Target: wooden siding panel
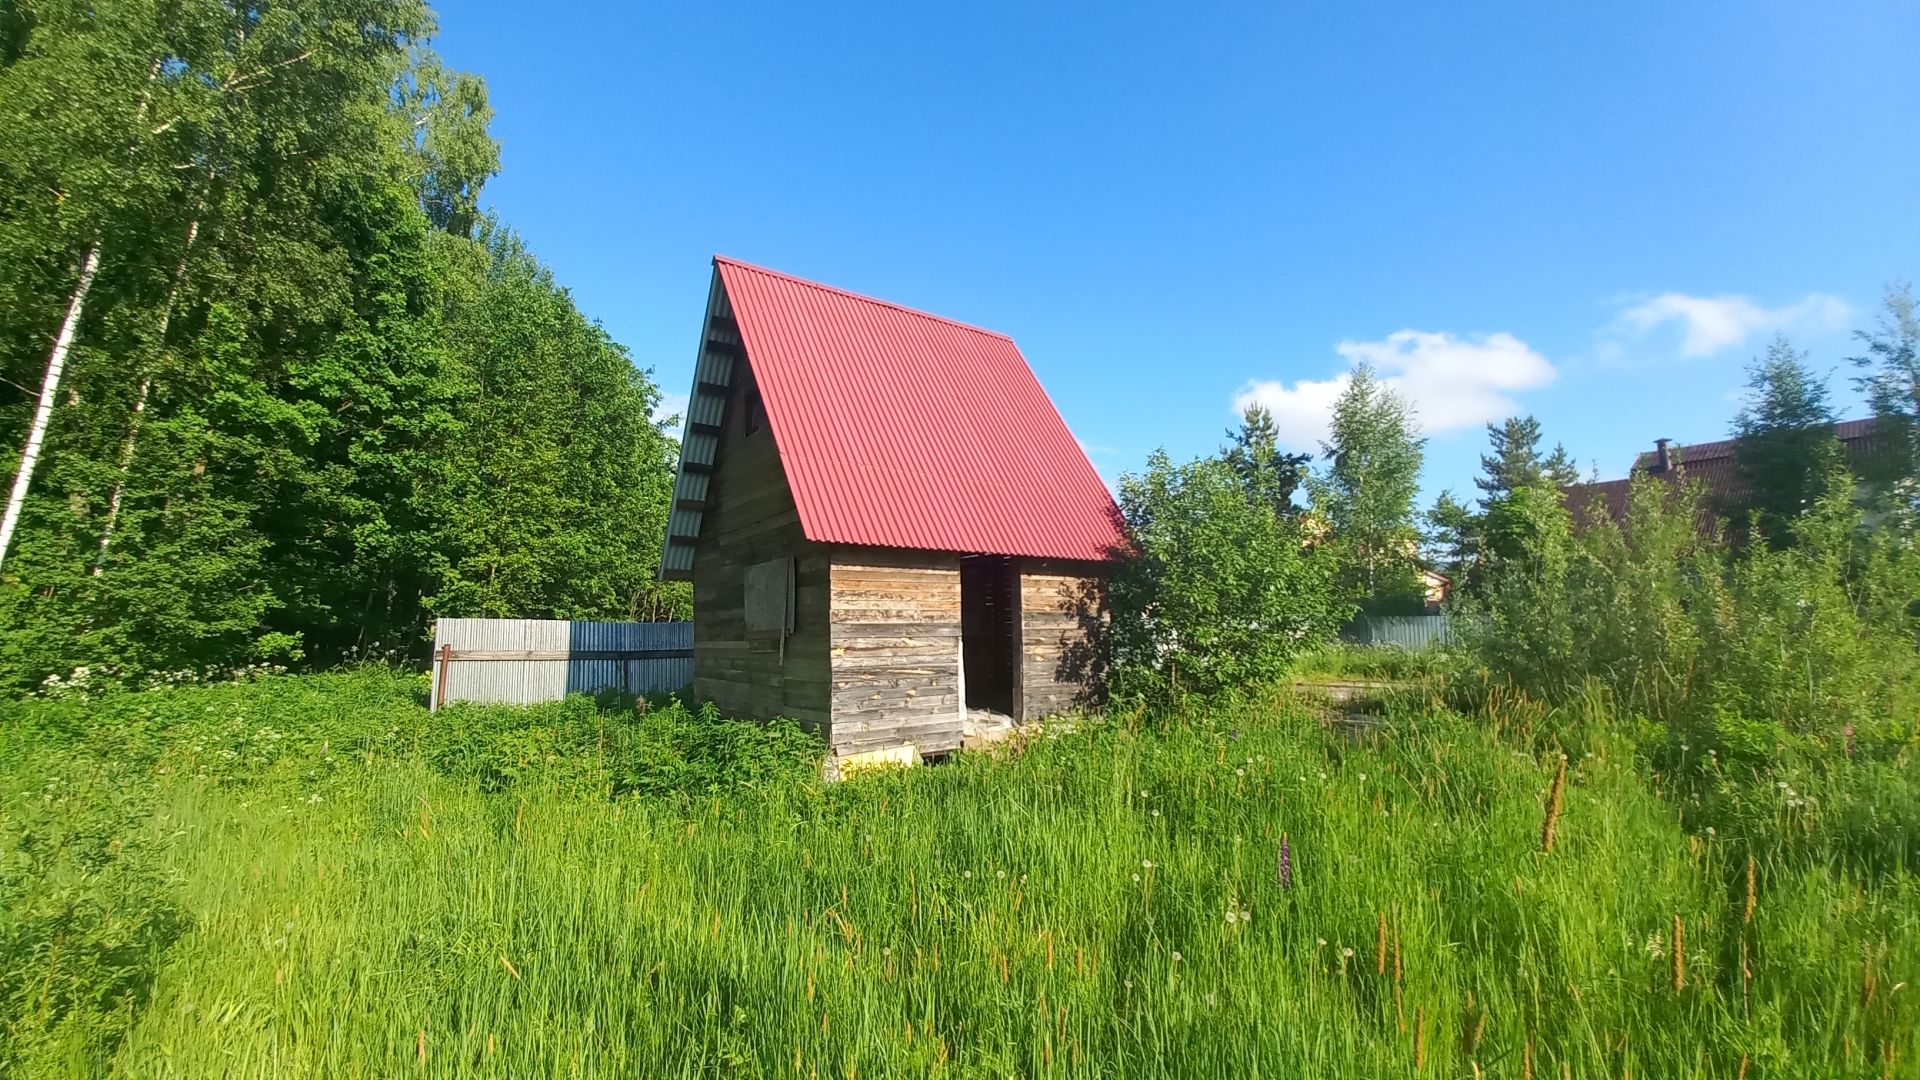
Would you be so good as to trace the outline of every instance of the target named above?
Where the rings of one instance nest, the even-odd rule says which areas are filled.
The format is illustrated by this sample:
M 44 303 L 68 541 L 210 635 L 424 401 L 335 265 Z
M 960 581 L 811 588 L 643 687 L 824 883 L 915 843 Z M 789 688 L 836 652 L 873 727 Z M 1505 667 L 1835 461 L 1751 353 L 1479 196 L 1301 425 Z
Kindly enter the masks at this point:
M 723 714 L 756 720 L 785 716 L 826 733 L 831 718 L 828 617 L 831 574 L 828 549 L 805 539 L 771 429 L 764 426 L 750 436 L 743 430 L 744 396 L 753 383 L 745 363 L 737 365 L 693 561 L 694 598 L 693 689 L 696 696 L 713 701 Z M 748 631 L 745 616 L 745 582 L 749 566 L 787 556 L 794 559 L 794 633 L 785 637 L 773 631 Z
M 959 687 L 960 587 L 958 555 L 851 548 L 833 548 L 831 562 L 830 626 L 832 746 L 841 755 L 911 743 L 922 753 L 939 753 L 958 748 L 961 738 Z
M 1099 704 L 1103 700 L 1106 663 L 1106 585 L 1104 571 L 1099 566 L 1024 559 L 1020 565 L 1021 657 L 1019 666 L 1023 721 Z

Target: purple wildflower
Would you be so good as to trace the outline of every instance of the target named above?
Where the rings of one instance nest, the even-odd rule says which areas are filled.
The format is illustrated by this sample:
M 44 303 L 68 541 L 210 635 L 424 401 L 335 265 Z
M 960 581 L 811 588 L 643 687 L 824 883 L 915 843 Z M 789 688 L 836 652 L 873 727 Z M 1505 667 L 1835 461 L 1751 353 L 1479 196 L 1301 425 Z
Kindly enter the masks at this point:
M 1283 890 L 1292 889 L 1293 872 L 1290 842 L 1288 836 L 1284 833 L 1279 844 L 1276 876 L 1279 887 Z

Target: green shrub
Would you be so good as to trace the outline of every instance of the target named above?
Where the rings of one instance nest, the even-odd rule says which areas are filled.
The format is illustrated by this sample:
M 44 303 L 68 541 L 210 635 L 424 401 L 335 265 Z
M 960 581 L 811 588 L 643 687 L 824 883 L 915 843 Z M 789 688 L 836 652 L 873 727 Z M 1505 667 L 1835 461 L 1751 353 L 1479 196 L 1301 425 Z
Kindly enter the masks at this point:
M 1212 457 L 1177 466 L 1157 451 L 1144 475 L 1123 477 L 1118 498 L 1134 545 L 1111 578 L 1113 687 L 1115 697 L 1164 704 L 1185 695 L 1207 696 L 1280 678 L 1296 652 L 1327 640 L 1354 609 L 1334 598 L 1335 553 L 1327 546 L 1307 543 L 1297 519 L 1282 516 L 1255 498 L 1230 465 Z

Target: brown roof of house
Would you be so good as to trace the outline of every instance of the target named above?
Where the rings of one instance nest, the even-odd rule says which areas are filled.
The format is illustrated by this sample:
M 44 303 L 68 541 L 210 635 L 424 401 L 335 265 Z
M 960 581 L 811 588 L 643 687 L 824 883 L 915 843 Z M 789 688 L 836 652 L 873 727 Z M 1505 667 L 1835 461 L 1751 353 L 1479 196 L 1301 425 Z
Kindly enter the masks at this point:
M 1689 445 L 1671 444 L 1667 449 L 1671 465 L 1661 470 L 1658 449 L 1638 454 L 1628 478 L 1565 486 L 1562 496 L 1578 527 L 1590 523 L 1589 510 L 1597 499 L 1608 516 L 1617 522 L 1625 519 L 1632 478 L 1641 475 L 1660 476 L 1670 480 L 1682 477 L 1702 484 L 1708 511 L 1740 504 L 1750 493 L 1736 458 L 1736 438 Z M 1870 418 L 1838 422 L 1832 431 L 1848 457 L 1856 461 L 1873 452 L 1876 421 Z M 1710 516 L 1704 525 L 1712 524 Z

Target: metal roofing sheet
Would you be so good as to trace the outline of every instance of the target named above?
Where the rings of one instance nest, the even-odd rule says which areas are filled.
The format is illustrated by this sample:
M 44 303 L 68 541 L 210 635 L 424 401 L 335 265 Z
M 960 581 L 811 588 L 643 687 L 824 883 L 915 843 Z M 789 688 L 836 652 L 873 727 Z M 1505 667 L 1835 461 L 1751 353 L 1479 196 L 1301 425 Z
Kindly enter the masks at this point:
M 823 542 L 1084 560 L 1105 559 L 1119 540 L 1118 513 L 1111 496 L 1010 337 L 723 258 L 714 260 L 728 295 L 807 538 Z

